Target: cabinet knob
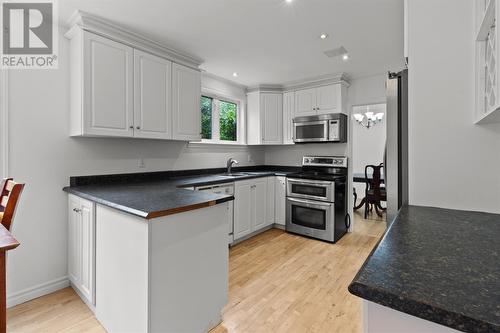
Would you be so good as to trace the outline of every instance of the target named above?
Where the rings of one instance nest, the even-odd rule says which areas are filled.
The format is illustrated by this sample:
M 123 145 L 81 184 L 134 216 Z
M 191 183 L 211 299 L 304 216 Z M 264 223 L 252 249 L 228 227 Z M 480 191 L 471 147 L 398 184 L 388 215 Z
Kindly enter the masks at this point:
M 73 208 L 73 211 L 77 213 L 80 213 L 81 211 L 81 209 L 75 208 Z
M 140 126 L 138 126 L 135 128 L 139 130 L 140 128 Z
M 129 128 L 132 129 L 135 127 L 132 125 L 130 125 Z

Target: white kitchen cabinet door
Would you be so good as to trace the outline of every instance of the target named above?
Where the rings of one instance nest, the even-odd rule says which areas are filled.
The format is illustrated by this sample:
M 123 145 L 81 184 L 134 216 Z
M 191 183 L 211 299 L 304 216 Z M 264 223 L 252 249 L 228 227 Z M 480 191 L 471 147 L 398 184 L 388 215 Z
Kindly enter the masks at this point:
M 239 181 L 235 183 L 234 206 L 234 239 L 236 240 L 245 236 L 252 232 L 252 220 L 253 216 L 252 207 L 252 189 L 253 184 L 249 181 Z
M 133 49 L 128 46 L 88 32 L 84 32 L 83 61 L 84 90 L 83 107 L 83 135 L 133 137 Z
M 164 59 L 138 50 L 134 50 L 134 137 L 158 139 L 172 139 L 171 84 L 171 74 L 172 62 Z
M 172 91 L 173 111 L 172 115 L 173 131 L 173 139 L 177 140 L 192 141 L 201 140 L 201 113 L 200 109 L 201 89 L 201 75 L 199 71 L 174 63 L 172 67 Z
M 316 88 L 312 88 L 308 89 L 300 90 L 295 92 L 295 117 L 316 115 Z
M 80 203 L 77 197 L 69 194 L 68 205 L 68 273 L 70 281 L 76 286 L 80 285 L 81 269 L 81 263 L 80 265 L 81 253 L 80 236 L 81 224 Z
M 339 108 L 341 92 L 341 84 L 335 84 L 333 85 L 329 85 L 316 88 L 316 109 L 318 114 L 326 114 L 340 112 L 342 111 Z
M 252 224 L 252 231 L 258 230 L 266 226 L 267 224 L 267 178 L 258 178 L 253 181 L 252 196 L 252 209 L 253 213 Z
M 279 177 L 275 177 L 275 223 L 281 225 L 285 226 L 286 212 L 286 178 L 281 176 L 277 176 Z
M 282 119 L 283 114 L 282 99 L 282 94 L 270 93 L 261 93 L 260 101 L 262 140 L 262 144 L 281 144 L 283 139 L 282 130 L 283 130 Z
M 81 205 L 80 207 L 81 211 L 81 256 L 81 278 L 80 289 L 83 295 L 89 300 L 91 304 L 95 304 L 95 241 L 95 223 L 94 204 L 86 200 L 80 199 Z
M 275 195 L 275 178 L 277 178 L 273 176 L 271 177 L 267 177 L 267 192 L 268 200 L 266 200 L 267 221 L 266 225 L 271 225 L 275 223 L 275 199 L 274 201 Z
M 68 229 L 69 233 L 68 238 L 68 269 L 69 277 L 72 283 L 89 304 L 95 304 L 95 209 L 94 203 L 69 194 L 69 224 Z
M 287 92 L 283 94 L 283 144 L 294 144 L 293 139 L 293 119 L 295 112 L 295 92 Z

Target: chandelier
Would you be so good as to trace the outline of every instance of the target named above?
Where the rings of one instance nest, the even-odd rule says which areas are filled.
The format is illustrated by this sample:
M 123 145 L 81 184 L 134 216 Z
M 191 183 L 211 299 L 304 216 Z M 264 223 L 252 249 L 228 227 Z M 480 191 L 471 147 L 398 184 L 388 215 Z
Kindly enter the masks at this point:
M 354 114 L 353 116 L 356 121 L 361 125 L 367 128 L 368 129 L 372 127 L 376 124 L 382 121 L 384 114 L 383 112 L 379 112 L 375 114 L 374 112 L 369 111 L 364 114 L 365 115 L 358 113 Z

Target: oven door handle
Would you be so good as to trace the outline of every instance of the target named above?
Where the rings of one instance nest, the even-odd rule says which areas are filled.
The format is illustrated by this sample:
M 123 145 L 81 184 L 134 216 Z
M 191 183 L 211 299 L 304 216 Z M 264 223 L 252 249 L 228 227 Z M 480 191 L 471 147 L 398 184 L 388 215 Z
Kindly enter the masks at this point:
M 318 206 L 327 208 L 331 207 L 332 203 L 327 203 L 315 201 L 300 199 L 293 198 L 287 197 L 287 201 L 288 199 L 289 201 L 301 204 L 305 204 L 311 206 Z
M 302 184 L 315 185 L 330 185 L 330 186 L 334 184 L 335 183 L 331 181 L 313 180 L 305 180 L 293 178 L 287 178 L 288 181 L 291 182 Z

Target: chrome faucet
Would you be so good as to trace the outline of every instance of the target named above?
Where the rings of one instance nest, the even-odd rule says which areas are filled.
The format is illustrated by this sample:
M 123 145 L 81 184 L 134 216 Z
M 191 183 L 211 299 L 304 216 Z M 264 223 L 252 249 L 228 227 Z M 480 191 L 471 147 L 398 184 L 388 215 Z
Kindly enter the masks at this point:
M 240 163 L 236 160 L 232 158 L 229 158 L 227 162 L 227 169 L 226 173 L 229 174 L 233 173 L 232 172 L 232 166 L 235 165 L 239 164 Z

